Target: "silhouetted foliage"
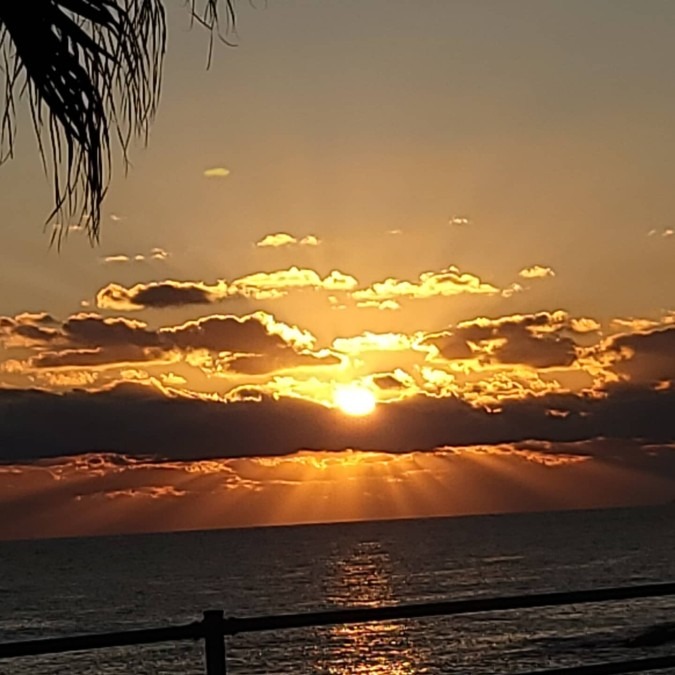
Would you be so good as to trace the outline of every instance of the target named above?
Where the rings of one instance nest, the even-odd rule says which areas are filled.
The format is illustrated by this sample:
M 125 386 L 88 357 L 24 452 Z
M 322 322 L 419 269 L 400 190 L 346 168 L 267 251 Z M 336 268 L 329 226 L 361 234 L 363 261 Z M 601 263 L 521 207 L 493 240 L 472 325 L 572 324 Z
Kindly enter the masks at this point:
M 117 136 L 126 166 L 129 143 L 134 137 L 146 141 L 150 124 L 157 110 L 166 42 L 166 23 L 163 0 L 1 0 L 0 5 L 0 65 L 5 75 L 4 100 L 0 112 L 0 164 L 14 155 L 17 100 L 23 96 L 27 98 L 45 172 L 52 174 L 54 189 L 54 208 L 47 221 L 66 223 L 72 219 L 85 227 L 92 239 L 98 238 L 102 206 L 111 173 L 111 137 Z M 223 11 L 227 30 L 234 26 L 234 0 L 192 0 L 188 5 L 194 20 L 210 30 L 209 60 L 214 33 L 217 36 Z M 59 238 L 66 227 L 56 227 L 53 235 Z

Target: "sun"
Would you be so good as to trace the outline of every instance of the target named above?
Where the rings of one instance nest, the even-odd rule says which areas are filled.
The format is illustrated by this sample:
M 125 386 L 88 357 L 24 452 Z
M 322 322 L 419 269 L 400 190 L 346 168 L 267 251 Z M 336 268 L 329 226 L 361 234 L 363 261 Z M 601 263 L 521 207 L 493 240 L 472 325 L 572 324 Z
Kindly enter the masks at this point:
M 373 412 L 376 405 L 376 399 L 374 395 L 370 390 L 358 385 L 343 385 L 336 388 L 334 395 L 334 401 L 337 407 L 345 413 L 352 416 L 364 416 Z

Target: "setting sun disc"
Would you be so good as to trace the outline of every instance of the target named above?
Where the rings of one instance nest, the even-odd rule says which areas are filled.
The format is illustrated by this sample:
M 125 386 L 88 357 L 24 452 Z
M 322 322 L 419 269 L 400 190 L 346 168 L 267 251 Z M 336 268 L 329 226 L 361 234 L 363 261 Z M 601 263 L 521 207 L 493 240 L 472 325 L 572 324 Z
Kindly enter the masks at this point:
M 364 416 L 373 412 L 376 405 L 376 399 L 374 394 L 369 390 L 363 387 L 356 385 L 346 385 L 337 388 L 334 395 L 334 400 L 337 407 L 345 413 L 352 416 Z

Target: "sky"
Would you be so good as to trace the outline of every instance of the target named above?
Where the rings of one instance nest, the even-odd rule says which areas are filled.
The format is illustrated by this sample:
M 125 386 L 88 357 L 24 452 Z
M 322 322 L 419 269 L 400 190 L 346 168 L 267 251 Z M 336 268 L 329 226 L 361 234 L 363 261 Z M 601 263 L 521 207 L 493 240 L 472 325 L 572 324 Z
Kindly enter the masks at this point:
M 669 0 L 467 0 L 408 2 L 401 0 L 239 2 L 233 48 L 217 43 L 208 69 L 208 34 L 191 25 L 183 3 L 171 3 L 162 99 L 147 145 L 132 146 L 129 171 L 117 160 L 105 204 L 100 242 L 92 246 L 80 222 L 49 223 L 52 184 L 42 171 L 28 112 L 20 108 L 15 159 L 0 167 L 0 538 L 42 537 L 667 503 L 675 497 L 675 82 L 675 5 Z M 55 226 L 63 236 L 60 249 L 49 244 Z

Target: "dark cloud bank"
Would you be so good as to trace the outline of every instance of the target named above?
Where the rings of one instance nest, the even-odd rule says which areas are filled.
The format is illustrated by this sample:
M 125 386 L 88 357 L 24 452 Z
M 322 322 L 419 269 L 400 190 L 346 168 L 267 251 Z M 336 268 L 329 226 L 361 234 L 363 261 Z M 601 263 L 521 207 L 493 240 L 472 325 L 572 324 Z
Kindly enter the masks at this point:
M 610 388 L 604 398 L 588 398 L 573 394 L 551 395 L 503 403 L 500 413 L 475 408 L 457 399 L 419 396 L 402 402 L 379 406 L 375 414 L 364 418 L 352 418 L 315 404 L 291 398 L 225 403 L 168 397 L 142 385 L 121 385 L 110 391 L 91 393 L 76 391 L 58 395 L 36 390 L 0 389 L 0 461 L 17 462 L 97 451 L 105 451 L 175 460 L 193 460 L 209 458 L 285 455 L 301 449 L 333 450 L 352 449 L 398 452 L 435 449 L 439 447 L 520 442 L 530 440 L 548 441 L 543 450 L 556 453 L 555 443 L 602 438 L 639 441 L 642 446 L 675 443 L 675 390 L 623 385 Z M 675 475 L 675 449 L 670 448 L 674 461 L 669 463 Z

